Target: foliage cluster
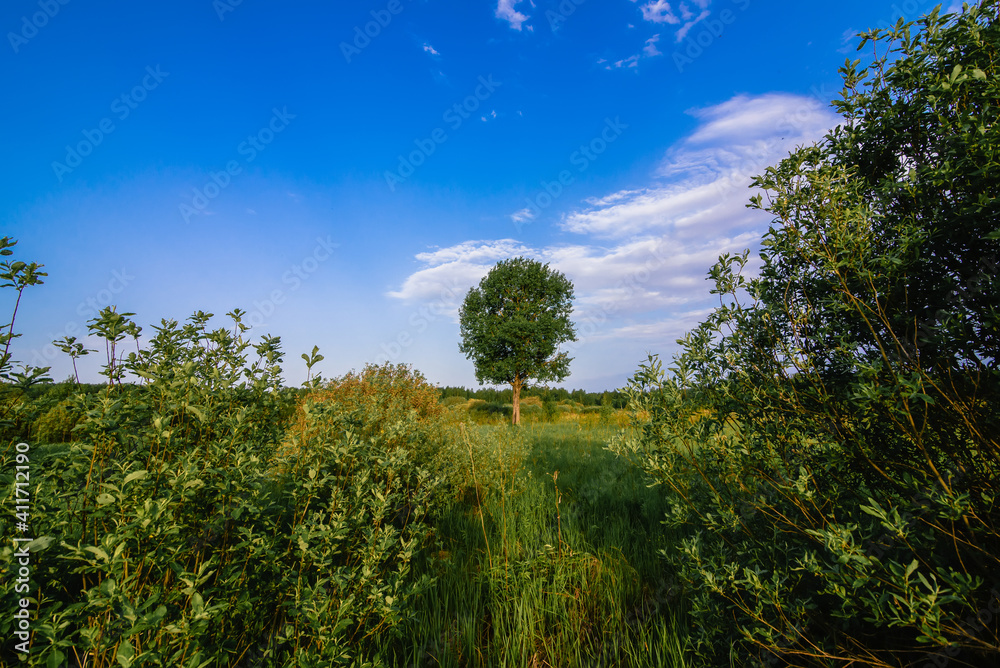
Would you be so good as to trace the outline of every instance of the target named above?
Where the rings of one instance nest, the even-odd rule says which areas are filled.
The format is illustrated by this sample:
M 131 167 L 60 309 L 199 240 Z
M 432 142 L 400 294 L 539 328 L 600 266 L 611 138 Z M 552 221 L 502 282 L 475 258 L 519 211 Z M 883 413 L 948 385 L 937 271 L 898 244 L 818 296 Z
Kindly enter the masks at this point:
M 414 460 L 431 438 L 419 424 L 436 410 L 437 395 L 425 389 L 407 395 L 424 399 L 425 414 L 410 406 L 404 414 L 394 405 L 406 388 L 419 387 L 422 380 L 398 368 L 365 372 L 366 386 L 354 376 L 304 399 L 280 386 L 281 341 L 267 336 L 251 344 L 240 311 L 231 312 L 232 328 L 208 329 L 211 314 L 197 312 L 184 325 L 164 320 L 146 346 L 139 346 L 140 329 L 125 315 L 106 308 L 90 325 L 106 342 L 108 386 L 98 394 L 76 394 L 71 408 L 83 416 L 71 445 L 33 447 L 31 454 L 32 532 L 31 610 L 34 618 L 32 660 L 40 665 L 134 666 L 295 666 L 366 665 L 379 662 L 378 647 L 411 613 L 413 599 L 429 585 L 429 578 L 415 576 L 410 565 L 430 534 L 425 519 L 439 481 Z M 0 633 L 12 638 L 13 577 L 4 576 L 0 588 L 3 610 Z M 13 446 L 5 446 L 0 457 L 2 496 L 8 502 L 13 494 Z M 3 644 L 3 663 L 14 663 L 11 644 Z M 126 372 L 142 379 L 140 386 L 121 382 Z M 1 562 L 12 564 L 12 548 L 4 545 Z M 127 336 L 135 340 L 135 352 L 123 353 Z M 391 417 L 393 421 L 373 425 L 367 421 Z M 0 520 L 8 533 L 9 515 Z
M 1000 372 L 998 364 L 1000 217 L 997 176 L 1000 172 L 1000 2 L 988 0 L 953 18 L 933 13 L 914 24 L 868 33 L 863 41 L 882 50 L 865 71 L 850 62 L 842 69 L 844 122 L 819 144 L 799 149 L 755 181 L 768 197 L 751 203 L 775 216 L 763 243 L 761 276 L 746 280 L 747 256 L 723 256 L 710 273 L 723 304 L 681 342 L 682 349 L 669 375 L 655 357 L 641 367 L 631 384 L 632 408 L 649 413 L 614 449 L 637 460 L 663 487 L 672 506 L 667 519 L 688 535 L 668 556 L 688 584 L 698 656 L 705 666 L 729 661 L 731 646 L 744 664 L 817 665 L 988 665 L 1000 659 L 1000 518 L 995 501 L 1000 482 Z

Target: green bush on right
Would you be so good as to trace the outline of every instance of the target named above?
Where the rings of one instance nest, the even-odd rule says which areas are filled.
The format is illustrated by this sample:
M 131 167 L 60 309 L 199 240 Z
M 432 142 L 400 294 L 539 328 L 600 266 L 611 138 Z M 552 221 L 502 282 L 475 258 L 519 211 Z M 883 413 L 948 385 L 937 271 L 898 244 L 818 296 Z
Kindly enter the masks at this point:
M 1000 204 L 1000 1 L 986 0 L 948 17 L 934 12 L 918 21 L 864 34 L 861 46 L 878 54 L 865 70 L 857 60 L 842 67 L 843 97 L 835 103 L 844 121 L 816 145 L 802 147 L 755 179 L 752 206 L 774 216 L 762 243 L 759 277 L 748 279 L 749 255 L 724 255 L 709 273 L 723 304 L 681 342 L 681 351 L 668 370 L 654 356 L 638 370 L 629 387 L 633 427 L 617 438 L 613 449 L 641 465 L 661 488 L 670 506 L 667 521 L 687 537 L 667 557 L 686 584 L 696 665 L 885 666 L 1000 664 L 1000 511 L 995 503 L 1000 483 Z

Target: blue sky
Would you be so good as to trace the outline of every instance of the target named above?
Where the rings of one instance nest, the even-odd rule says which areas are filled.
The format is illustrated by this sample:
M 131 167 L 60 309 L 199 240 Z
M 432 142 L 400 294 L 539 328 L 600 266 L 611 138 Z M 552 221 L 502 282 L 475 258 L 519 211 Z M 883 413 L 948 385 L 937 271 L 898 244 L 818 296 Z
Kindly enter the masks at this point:
M 745 208 L 750 177 L 838 123 L 829 103 L 841 89 L 837 68 L 855 54 L 856 32 L 920 16 L 937 4 L 918 0 L 794 3 L 757 0 L 490 0 L 379 0 L 343 3 L 218 0 L 98 4 L 72 0 L 10 0 L 0 10 L 0 77 L 5 158 L 0 166 L 0 234 L 19 239 L 16 258 L 45 264 L 46 284 L 26 292 L 18 315 L 15 360 L 50 367 L 56 380 L 71 373 L 71 362 L 48 343 L 83 330 L 97 309 L 112 303 L 146 327 L 165 318 L 183 320 L 199 309 L 221 315 L 237 307 L 248 311 L 255 333 L 280 335 L 286 352 L 285 381 L 298 385 L 306 375 L 299 355 L 317 345 L 326 358 L 318 367 L 327 378 L 383 361 L 410 363 L 435 384 L 475 386 L 473 366 L 458 350 L 457 311 L 466 292 L 499 260 L 520 254 L 548 262 L 576 284 L 575 320 L 580 333 L 566 386 L 597 390 L 621 387 L 649 351 L 670 357 L 678 339 L 713 307 L 705 274 L 720 253 L 756 247 L 770 220 Z M 97 354 L 81 363 L 82 377 L 97 380 Z M 0 305 L 9 315 L 13 292 L 5 290 Z

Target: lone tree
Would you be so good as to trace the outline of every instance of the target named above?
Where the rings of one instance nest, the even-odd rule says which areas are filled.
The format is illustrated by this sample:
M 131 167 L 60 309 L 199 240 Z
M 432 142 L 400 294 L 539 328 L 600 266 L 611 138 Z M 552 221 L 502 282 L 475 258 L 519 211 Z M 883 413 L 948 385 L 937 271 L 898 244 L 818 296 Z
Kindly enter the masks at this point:
M 476 288 L 470 289 L 460 310 L 462 342 L 458 348 L 475 364 L 477 381 L 510 384 L 513 392 L 513 425 L 520 422 L 519 402 L 521 390 L 531 378 L 543 382 L 563 380 L 567 375 L 571 358 L 564 352 L 557 352 L 561 343 L 577 340 L 570 318 L 574 293 L 572 283 L 562 274 L 536 261 L 518 257 L 498 263 Z

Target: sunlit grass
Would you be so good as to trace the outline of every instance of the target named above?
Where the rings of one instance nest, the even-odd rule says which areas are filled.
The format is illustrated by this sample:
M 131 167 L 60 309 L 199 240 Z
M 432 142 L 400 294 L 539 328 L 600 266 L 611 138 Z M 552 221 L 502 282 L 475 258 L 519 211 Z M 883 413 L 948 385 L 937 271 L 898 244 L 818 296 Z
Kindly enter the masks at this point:
M 437 585 L 417 603 L 416 617 L 404 631 L 405 639 L 387 650 L 387 663 L 415 666 L 684 666 L 685 635 L 680 617 L 682 603 L 663 568 L 657 552 L 670 546 L 670 536 L 659 522 L 663 515 L 656 492 L 647 488 L 639 472 L 603 448 L 615 429 L 608 427 L 583 427 L 576 423 L 555 424 L 537 423 L 523 426 L 532 446 L 523 468 L 509 479 L 491 479 L 443 510 L 438 519 L 436 556 L 424 567 L 437 578 Z

